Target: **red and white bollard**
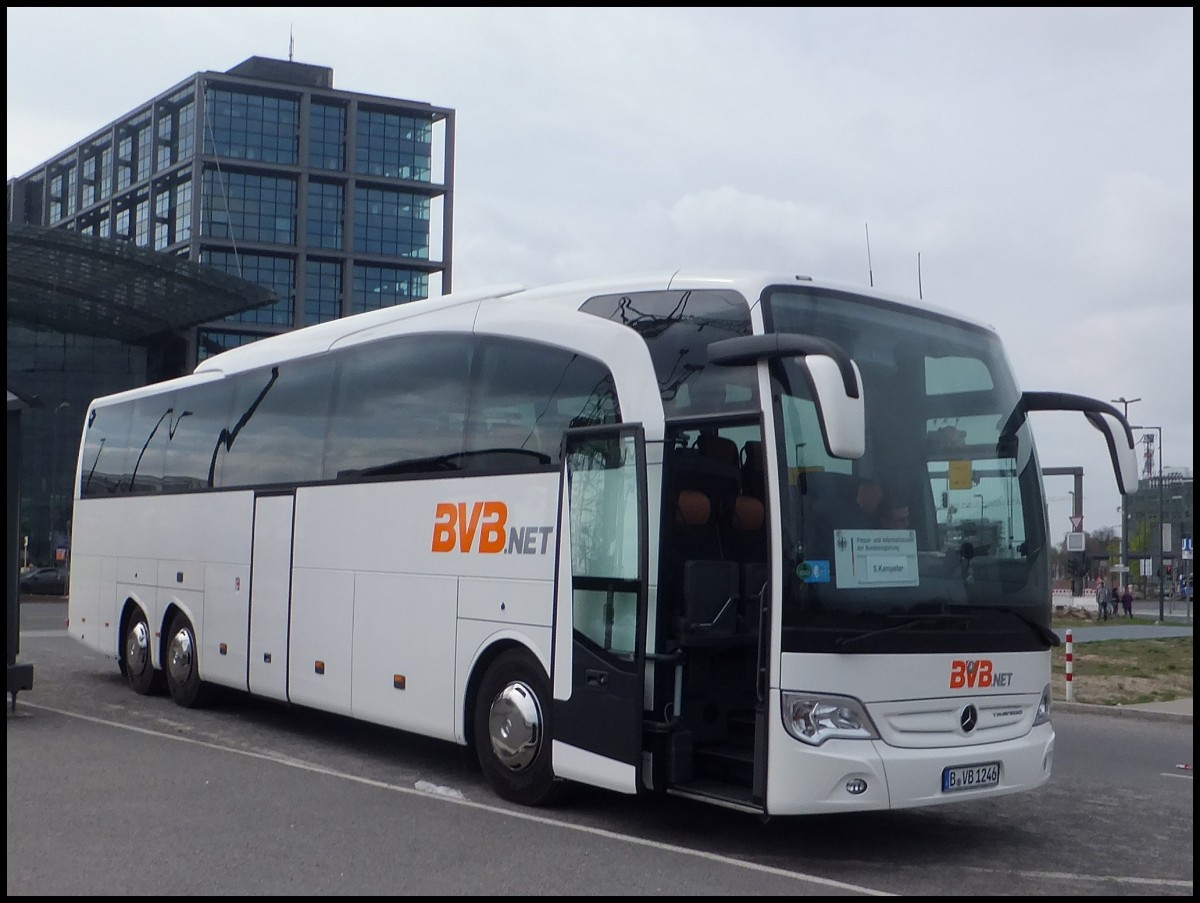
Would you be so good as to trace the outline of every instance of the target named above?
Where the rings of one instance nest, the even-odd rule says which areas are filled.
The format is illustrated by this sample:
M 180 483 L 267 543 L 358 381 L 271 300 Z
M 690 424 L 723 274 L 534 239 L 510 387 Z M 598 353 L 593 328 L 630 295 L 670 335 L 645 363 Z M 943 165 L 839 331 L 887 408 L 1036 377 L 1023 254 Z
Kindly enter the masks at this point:
M 1067 629 L 1065 633 L 1065 654 L 1064 658 L 1065 680 L 1065 700 L 1068 702 L 1074 702 L 1073 689 L 1073 630 Z

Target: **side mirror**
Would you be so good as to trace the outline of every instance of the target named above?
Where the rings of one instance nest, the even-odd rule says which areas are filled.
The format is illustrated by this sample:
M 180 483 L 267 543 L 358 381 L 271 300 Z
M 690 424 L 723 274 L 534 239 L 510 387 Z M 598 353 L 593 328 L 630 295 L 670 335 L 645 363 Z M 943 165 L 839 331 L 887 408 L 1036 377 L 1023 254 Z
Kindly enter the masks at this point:
M 865 410 L 861 392 L 853 397 L 845 392 L 840 370 L 836 361 L 828 356 L 818 355 L 804 358 L 817 404 L 823 435 L 829 453 L 837 458 L 850 459 L 860 459 L 865 452 Z M 855 385 L 861 385 L 861 378 L 856 364 L 851 361 Z
M 1122 495 L 1130 495 L 1138 489 L 1138 471 L 1133 432 L 1125 417 L 1113 406 L 1097 399 L 1064 393 L 1050 392 L 1024 392 L 1018 410 L 1014 411 L 1004 429 L 1005 433 L 1014 432 L 1029 411 L 1078 411 L 1084 414 L 1090 423 L 1104 435 L 1119 490 Z

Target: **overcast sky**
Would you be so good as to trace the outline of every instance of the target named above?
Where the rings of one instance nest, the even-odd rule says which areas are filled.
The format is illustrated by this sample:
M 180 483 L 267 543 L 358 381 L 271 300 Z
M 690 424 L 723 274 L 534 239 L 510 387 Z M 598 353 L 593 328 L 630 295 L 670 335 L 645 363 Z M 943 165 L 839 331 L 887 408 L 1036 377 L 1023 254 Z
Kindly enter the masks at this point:
M 251 56 L 288 58 L 333 68 L 336 89 L 423 101 L 457 111 L 454 289 L 516 282 L 531 286 L 588 277 L 692 267 L 769 268 L 899 293 L 985 321 L 999 330 L 1024 389 L 1069 391 L 1108 400 L 1141 398 L 1129 408 L 1130 423 L 1162 426 L 1165 468 L 1193 468 L 1193 8 L 1120 9 L 454 8 L 7 8 L 8 179 L 24 173 L 199 70 L 224 71 Z M 1034 414 L 1042 466 L 1083 466 L 1085 530 L 1118 525 L 1120 501 L 1100 436 L 1078 415 Z M 1070 478 L 1047 478 L 1052 536 L 1069 531 Z

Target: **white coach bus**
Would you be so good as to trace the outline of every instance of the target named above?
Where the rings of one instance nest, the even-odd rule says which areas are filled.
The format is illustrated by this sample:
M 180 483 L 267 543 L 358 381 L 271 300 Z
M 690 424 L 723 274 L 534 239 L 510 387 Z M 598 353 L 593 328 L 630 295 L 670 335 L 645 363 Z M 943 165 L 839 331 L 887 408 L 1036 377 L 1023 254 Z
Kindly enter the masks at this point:
M 942 310 L 793 275 L 675 275 L 450 295 L 309 327 L 210 357 L 184 377 L 93 401 L 78 456 L 69 613 L 71 635 L 114 658 L 134 692 L 165 687 L 181 706 L 201 705 L 221 686 L 470 746 L 498 795 L 527 805 L 545 804 L 573 781 L 626 793 L 671 792 L 766 816 L 917 807 L 1029 790 L 1047 782 L 1052 770 L 1050 545 L 1043 485 L 1028 412 L 1081 411 L 1107 444 L 1122 493 L 1137 488 L 1133 436 L 1121 412 L 1095 398 L 1020 390 L 995 331 Z

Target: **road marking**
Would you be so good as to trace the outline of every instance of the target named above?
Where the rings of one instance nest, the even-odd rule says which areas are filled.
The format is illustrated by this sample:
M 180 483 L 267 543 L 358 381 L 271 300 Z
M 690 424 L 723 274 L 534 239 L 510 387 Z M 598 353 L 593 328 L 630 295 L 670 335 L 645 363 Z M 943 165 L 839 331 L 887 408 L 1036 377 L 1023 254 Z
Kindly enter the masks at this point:
M 1000 875 L 1015 874 L 1025 878 L 1065 881 L 1075 883 L 1115 883 L 1139 886 L 1192 889 L 1194 883 L 1190 880 L 1162 879 L 1112 875 L 1098 875 L 1090 873 L 1052 872 L 1016 870 L 1012 871 L 967 867 L 966 870 L 987 874 L 995 874 Z

